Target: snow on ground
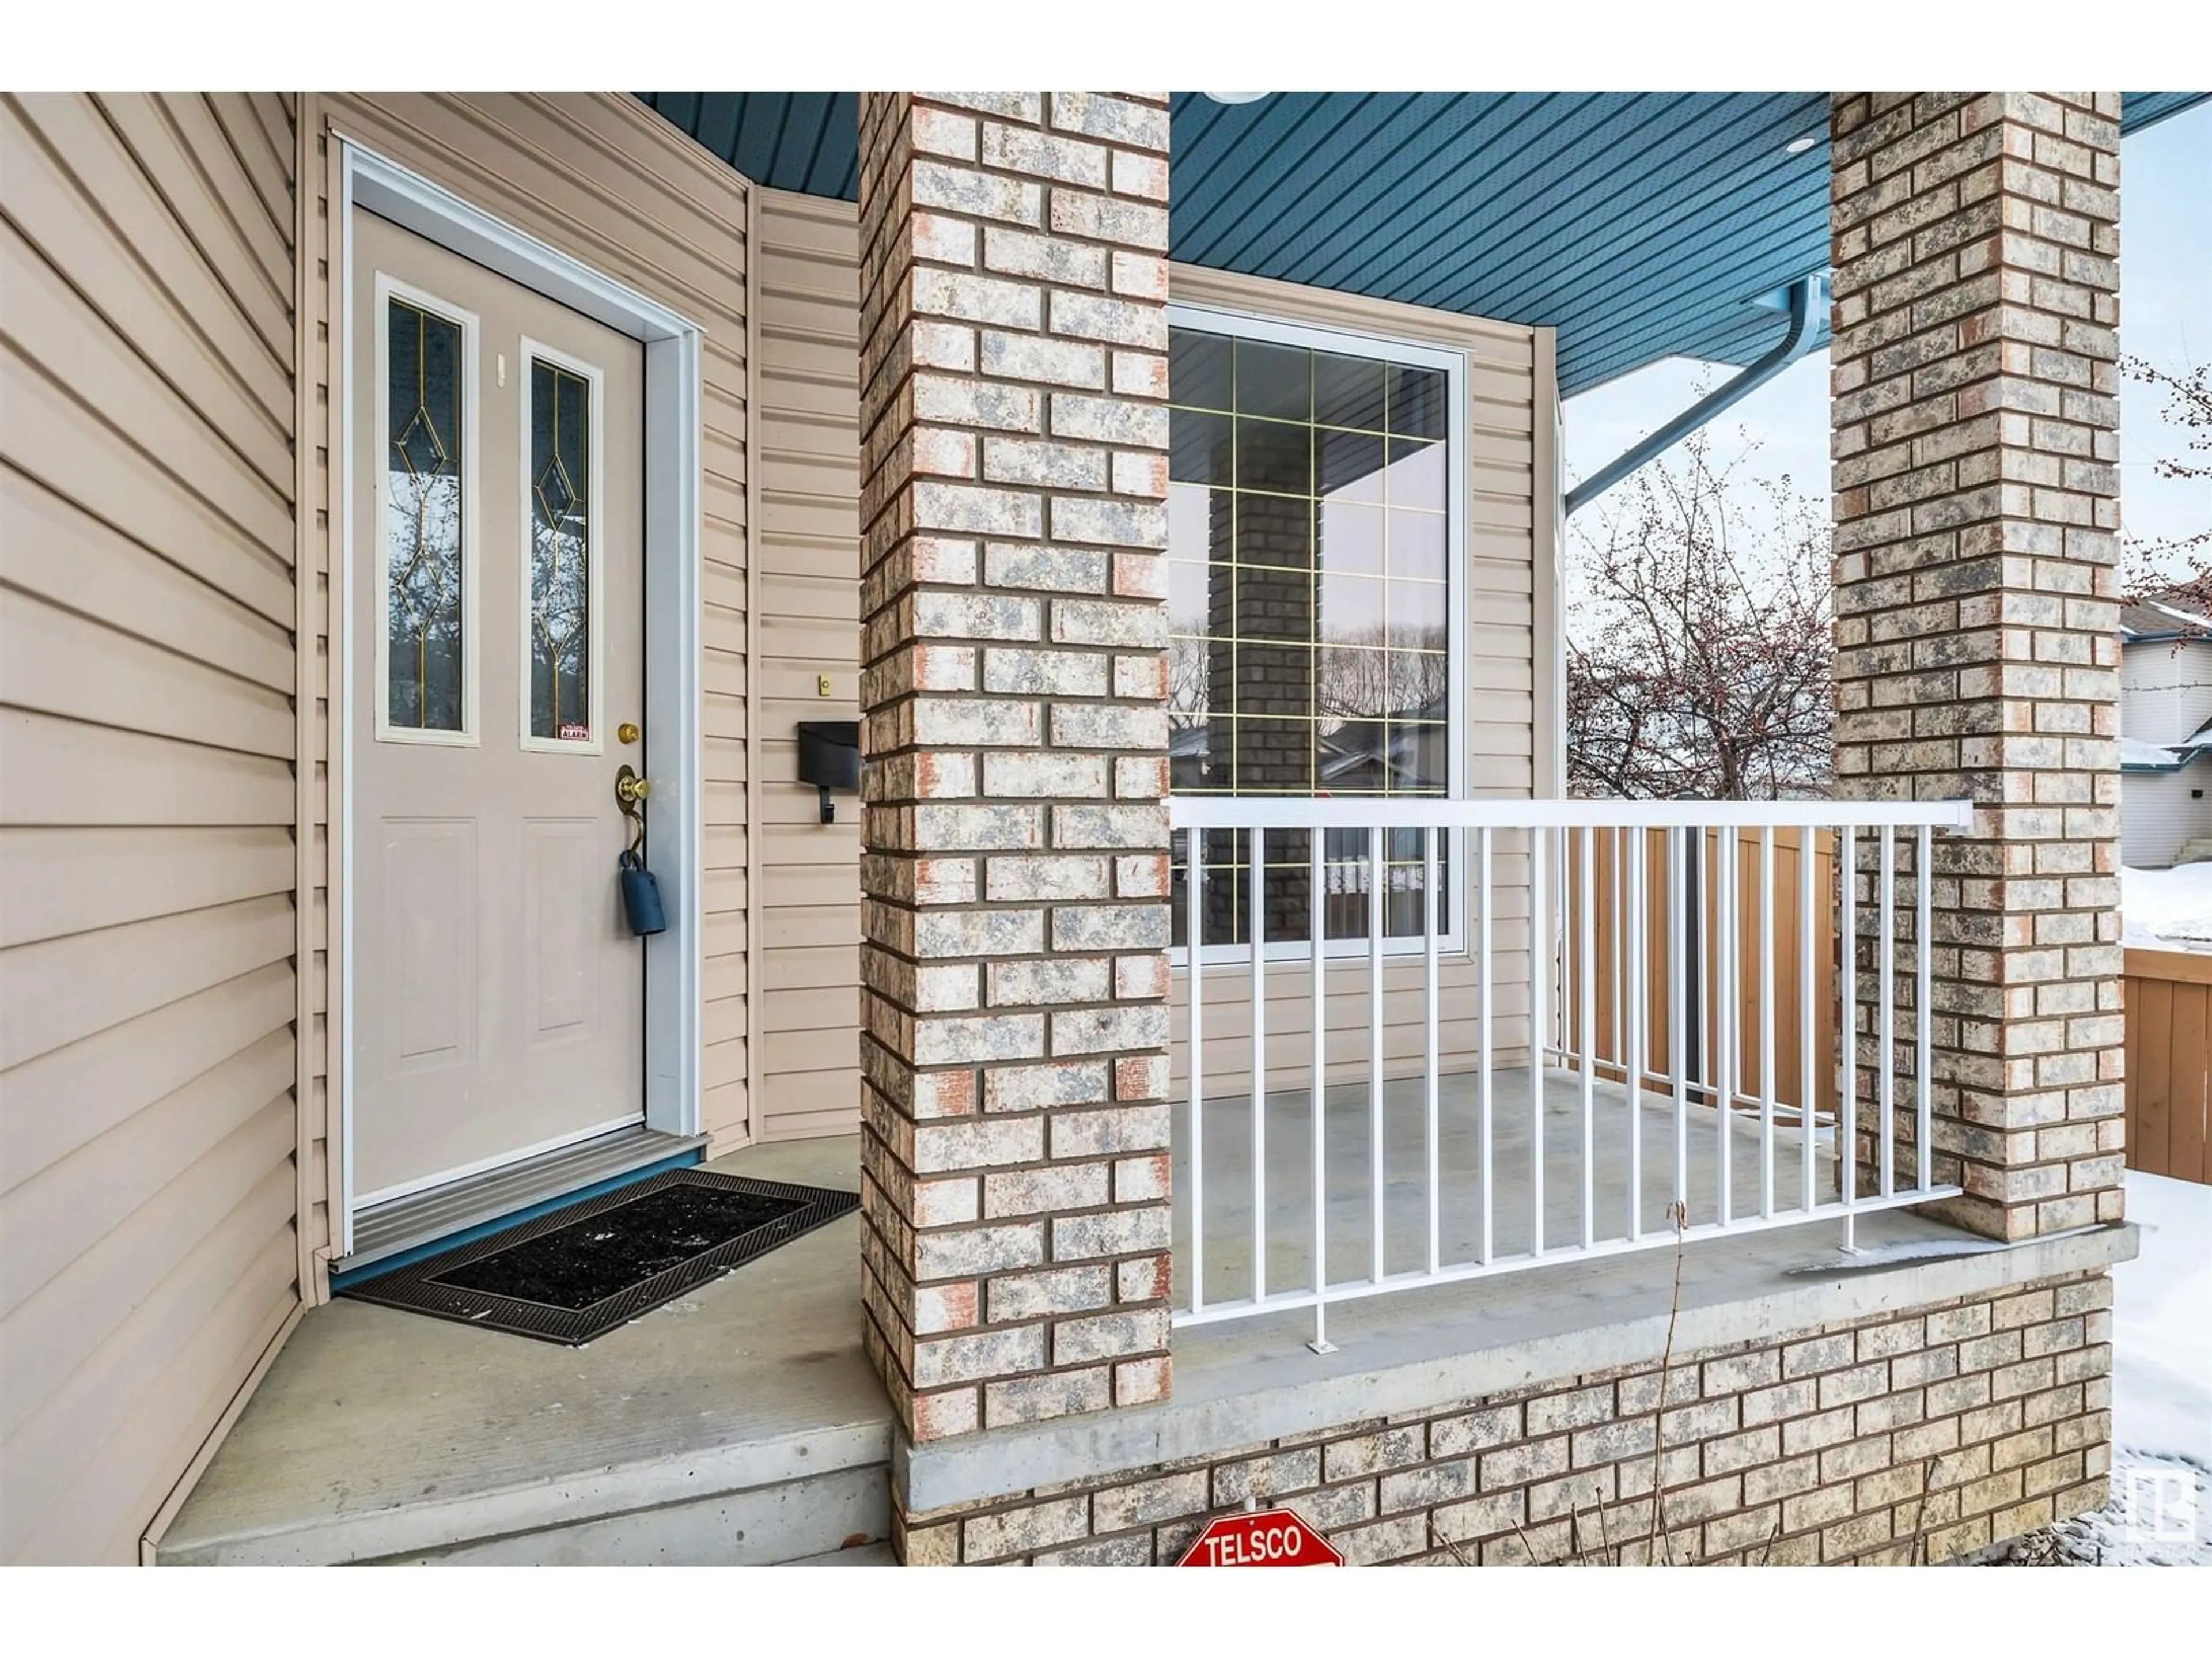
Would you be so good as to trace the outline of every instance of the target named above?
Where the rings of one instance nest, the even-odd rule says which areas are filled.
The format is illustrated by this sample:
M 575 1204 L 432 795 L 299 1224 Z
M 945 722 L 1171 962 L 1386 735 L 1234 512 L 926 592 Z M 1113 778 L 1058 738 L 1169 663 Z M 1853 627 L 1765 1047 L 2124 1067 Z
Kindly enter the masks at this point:
M 2141 1230 L 2141 1254 L 2115 1268 L 2112 1502 L 2103 1510 L 2073 1519 L 1990 1553 L 1990 1560 L 2039 1565 L 2212 1565 L 2212 1187 L 2131 1170 L 2125 1176 L 2128 1216 Z
M 2212 1541 L 2208 1541 L 2207 1525 L 2212 1525 L 2212 1472 L 2204 1464 L 2178 1456 L 2116 1449 L 2112 1466 L 2112 1500 L 2105 1509 L 2066 1521 L 2014 1544 L 2002 1552 L 2007 1564 L 2115 1566 L 2212 1566 Z
M 2212 1467 L 2212 1186 L 2130 1170 L 2125 1174 L 2127 1215 L 2141 1229 L 2141 1254 L 2116 1268 L 2113 1327 L 2115 1441 L 2118 1445 L 2144 1451 L 2174 1453 Z
M 2124 868 L 2122 872 L 2122 904 L 2124 945 L 2138 948 L 2212 950 L 2212 860 L 2163 870 Z

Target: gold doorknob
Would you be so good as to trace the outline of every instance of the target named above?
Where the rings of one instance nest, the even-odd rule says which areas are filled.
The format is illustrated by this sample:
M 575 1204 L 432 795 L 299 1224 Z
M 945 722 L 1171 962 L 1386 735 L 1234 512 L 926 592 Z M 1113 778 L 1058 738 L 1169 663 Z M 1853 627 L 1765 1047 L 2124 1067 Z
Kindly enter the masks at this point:
M 618 771 L 615 785 L 615 792 L 618 801 L 626 808 L 650 797 L 651 781 L 636 774 L 631 767 L 625 763 Z

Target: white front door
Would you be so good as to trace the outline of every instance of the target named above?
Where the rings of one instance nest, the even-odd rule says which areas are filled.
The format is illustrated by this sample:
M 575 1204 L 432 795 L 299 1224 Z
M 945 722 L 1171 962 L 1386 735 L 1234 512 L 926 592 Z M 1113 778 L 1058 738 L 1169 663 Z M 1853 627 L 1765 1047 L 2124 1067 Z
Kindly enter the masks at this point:
M 640 343 L 362 210 L 352 226 L 353 711 L 352 1194 L 368 1205 L 642 1120 L 644 945 L 623 924 L 617 866 L 629 831 L 614 789 L 621 765 L 647 773 L 643 716 L 643 353 Z

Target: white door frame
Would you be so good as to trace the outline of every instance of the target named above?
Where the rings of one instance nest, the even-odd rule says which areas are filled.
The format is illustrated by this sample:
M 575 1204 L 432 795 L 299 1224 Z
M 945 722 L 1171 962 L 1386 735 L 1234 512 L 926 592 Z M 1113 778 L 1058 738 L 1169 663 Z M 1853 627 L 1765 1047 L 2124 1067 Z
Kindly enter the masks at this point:
M 330 349 L 344 370 L 334 456 L 339 529 L 332 609 L 352 629 L 351 580 L 355 567 L 352 460 L 353 210 L 362 207 L 503 276 L 643 343 L 646 375 L 645 580 L 645 710 L 653 790 L 647 815 L 647 860 L 661 878 L 669 927 L 645 945 L 645 1112 L 647 1127 L 678 1135 L 699 1133 L 702 915 L 701 893 L 703 755 L 700 664 L 702 328 L 678 313 L 466 203 L 447 190 L 349 140 L 340 138 L 338 337 Z M 337 1068 L 342 1206 L 336 1253 L 342 1258 L 354 1248 L 353 871 L 355 798 L 349 713 L 360 689 L 355 651 L 337 641 L 343 666 L 328 730 L 338 786 L 339 1038 L 331 1061 Z

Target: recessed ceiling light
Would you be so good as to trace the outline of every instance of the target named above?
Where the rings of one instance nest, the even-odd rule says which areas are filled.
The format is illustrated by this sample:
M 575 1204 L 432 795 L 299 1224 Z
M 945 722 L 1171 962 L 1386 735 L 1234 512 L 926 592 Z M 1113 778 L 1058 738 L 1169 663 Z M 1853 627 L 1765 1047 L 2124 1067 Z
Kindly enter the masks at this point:
M 1804 136 L 1791 140 L 1784 147 L 1784 153 L 1790 155 L 1801 155 L 1813 149 L 1818 141 L 1814 136 Z
M 1252 103 L 1270 95 L 1267 92 L 1206 92 L 1203 95 L 1212 100 L 1224 105 L 1233 106 Z

